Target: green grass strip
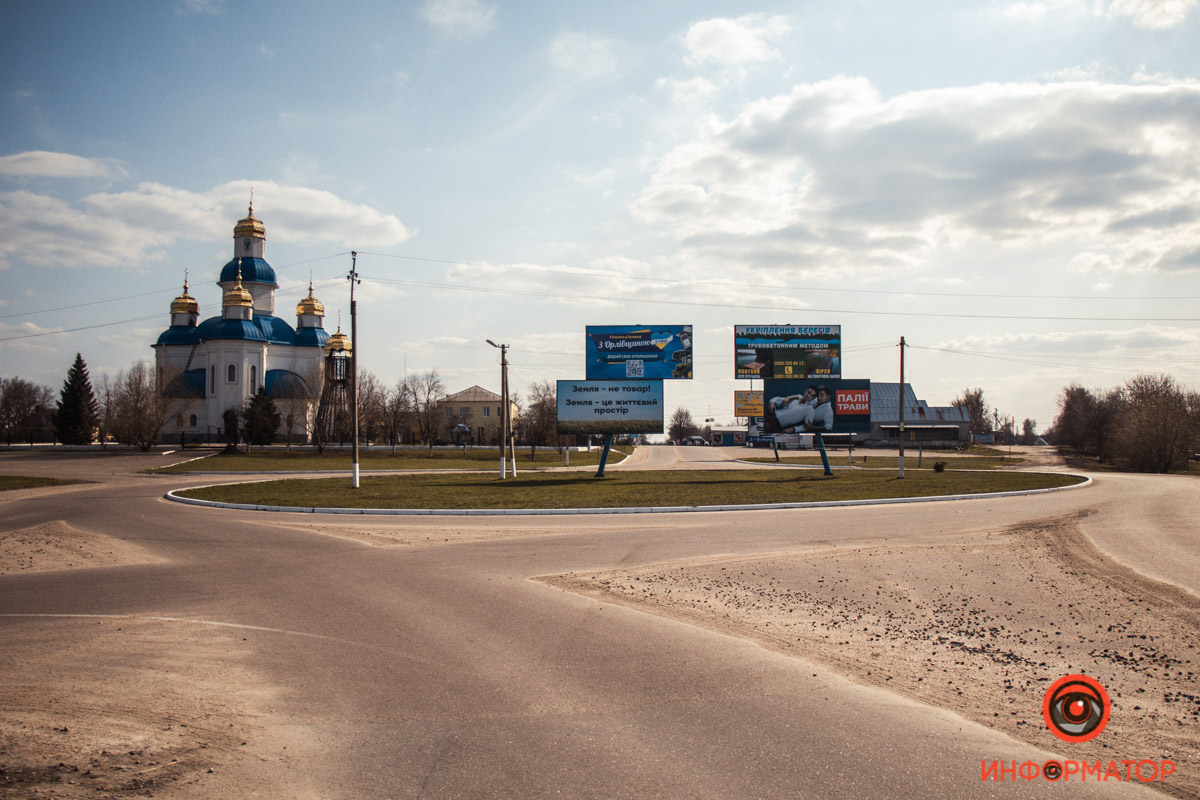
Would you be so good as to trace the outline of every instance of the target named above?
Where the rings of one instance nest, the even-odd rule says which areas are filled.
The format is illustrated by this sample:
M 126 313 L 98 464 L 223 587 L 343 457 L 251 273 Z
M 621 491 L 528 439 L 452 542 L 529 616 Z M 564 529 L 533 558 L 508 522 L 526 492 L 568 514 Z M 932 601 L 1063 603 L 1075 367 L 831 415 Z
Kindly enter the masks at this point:
M 343 470 L 349 473 L 353 459 L 348 451 L 327 452 L 323 454 L 268 449 L 235 455 L 220 454 L 150 470 L 157 473 L 202 472 L 299 472 Z M 431 458 L 427 449 L 398 449 L 395 457 L 389 452 L 372 451 L 360 453 L 360 471 L 421 470 L 434 469 L 499 470 L 499 452 L 494 450 L 435 450 Z M 563 454 L 551 449 L 538 448 L 533 460 L 527 447 L 517 450 L 517 469 L 543 469 L 564 466 Z M 590 451 L 570 452 L 570 466 L 598 465 L 601 452 L 599 447 Z M 616 464 L 627 455 L 614 448 L 609 457 L 609 464 Z
M 908 470 L 902 480 L 892 471 L 844 471 L 827 478 L 818 470 L 727 470 L 697 471 L 614 471 L 602 480 L 587 472 L 529 473 L 504 481 L 493 475 L 445 474 L 363 477 L 358 490 L 351 489 L 348 477 L 306 480 L 294 479 L 202 488 L 180 492 L 183 496 L 214 501 L 258 505 L 331 508 L 450 509 L 542 509 L 733 505 L 914 497 L 997 492 L 1060 487 L 1081 482 L 1075 475 L 1010 472 L 942 472 Z
M 12 476 L 0 476 L 0 491 L 76 484 L 80 481 L 65 480 L 45 477 Z
M 910 454 L 905 457 L 906 472 L 910 469 L 931 469 L 936 461 L 945 461 L 948 469 L 999 469 L 1020 465 L 1027 460 L 1020 457 L 983 455 L 979 456 L 950 456 L 943 458 L 928 453 L 919 459 L 916 455 Z M 827 454 L 832 467 L 851 466 L 872 469 L 896 469 L 898 464 L 898 456 L 883 456 L 855 454 L 850 459 L 845 451 L 832 451 Z M 802 455 L 784 455 L 781 451 L 779 463 L 786 464 L 817 465 L 821 464 L 820 453 L 806 453 Z M 741 459 L 753 463 L 775 463 L 774 456 L 757 456 Z

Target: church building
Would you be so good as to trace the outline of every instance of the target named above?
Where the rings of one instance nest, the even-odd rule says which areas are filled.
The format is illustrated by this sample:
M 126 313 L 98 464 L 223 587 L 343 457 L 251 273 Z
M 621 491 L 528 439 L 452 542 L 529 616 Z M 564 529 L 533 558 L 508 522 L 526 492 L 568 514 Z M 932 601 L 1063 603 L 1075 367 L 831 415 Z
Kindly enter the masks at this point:
M 283 416 L 294 415 L 290 433 L 294 441 L 306 441 L 321 389 L 322 362 L 330 336 L 323 328 L 324 306 L 313 294 L 311 280 L 308 294 L 296 307 L 296 326 L 275 315 L 276 273 L 265 259 L 265 226 L 254 217 L 252 202 L 247 216 L 235 225 L 233 258 L 222 268 L 217 284 L 223 289 L 222 312 L 201 322 L 198 302 L 189 295 L 186 278 L 182 292 L 170 305 L 170 327 L 161 334 L 154 346 L 159 384 L 172 413 L 160 436 L 165 441 L 179 440 L 180 434 L 192 440 L 219 441 L 226 435 L 226 412 L 240 412 L 258 389 L 265 387 Z M 279 430 L 280 437 L 288 434 L 286 421 Z M 348 338 L 338 333 L 336 341 Z

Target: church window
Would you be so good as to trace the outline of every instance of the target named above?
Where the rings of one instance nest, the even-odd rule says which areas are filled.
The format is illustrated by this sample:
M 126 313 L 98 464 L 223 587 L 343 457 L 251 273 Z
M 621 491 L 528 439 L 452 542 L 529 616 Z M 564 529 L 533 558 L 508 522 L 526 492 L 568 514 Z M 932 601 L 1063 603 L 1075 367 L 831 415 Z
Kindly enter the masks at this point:
M 227 366 L 227 382 L 232 383 L 236 381 L 236 369 L 235 365 L 231 364 Z
M 215 394 L 216 388 L 215 365 L 210 365 L 210 382 L 209 391 L 210 395 Z
M 196 414 L 190 414 L 190 427 L 195 428 L 198 422 Z
M 257 379 L 256 366 L 252 365 L 250 368 L 250 387 L 249 387 L 251 391 L 256 391 L 257 387 Z

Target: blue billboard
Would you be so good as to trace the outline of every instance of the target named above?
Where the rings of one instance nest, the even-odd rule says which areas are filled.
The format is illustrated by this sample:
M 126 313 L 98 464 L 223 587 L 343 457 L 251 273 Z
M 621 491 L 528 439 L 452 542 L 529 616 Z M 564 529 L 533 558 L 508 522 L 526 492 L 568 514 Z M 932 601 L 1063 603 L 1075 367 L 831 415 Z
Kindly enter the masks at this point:
M 591 380 L 663 380 L 692 378 L 692 325 L 661 326 L 624 325 L 620 326 L 587 326 L 585 336 L 586 379 Z

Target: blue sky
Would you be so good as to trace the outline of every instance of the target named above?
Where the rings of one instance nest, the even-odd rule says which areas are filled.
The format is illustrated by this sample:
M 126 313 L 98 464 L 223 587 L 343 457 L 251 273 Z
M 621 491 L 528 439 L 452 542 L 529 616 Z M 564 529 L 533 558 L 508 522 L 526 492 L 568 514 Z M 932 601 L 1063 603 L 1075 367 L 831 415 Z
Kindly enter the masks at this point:
M 499 386 L 497 353 L 485 339 L 512 344 L 513 385 L 582 377 L 585 324 L 693 324 L 696 332 L 696 379 L 667 385 L 666 403 L 721 422 L 732 420 L 733 368 L 732 326 L 739 324 L 841 324 L 845 377 L 897 380 L 899 337 L 907 339 L 906 372 L 921 397 L 938 406 L 976 385 L 1004 415 L 1051 424 L 1059 391 L 1070 382 L 1106 389 L 1142 372 L 1166 372 L 1200 388 L 1200 16 L 1196 0 L 1049 0 L 1045 2 L 519 3 L 476 0 L 329 4 L 184 0 L 140 3 L 5 3 L 0 47 L 0 372 L 59 387 L 78 350 L 97 379 L 148 357 L 187 269 L 203 318 L 220 312 L 217 272 L 230 256 L 232 229 L 251 197 L 267 229 L 267 257 L 280 276 L 279 313 L 286 318 L 312 277 L 332 331 L 340 308 L 347 330 L 349 251 L 358 251 L 361 365 L 391 385 L 407 371 L 439 370 L 449 390 Z

